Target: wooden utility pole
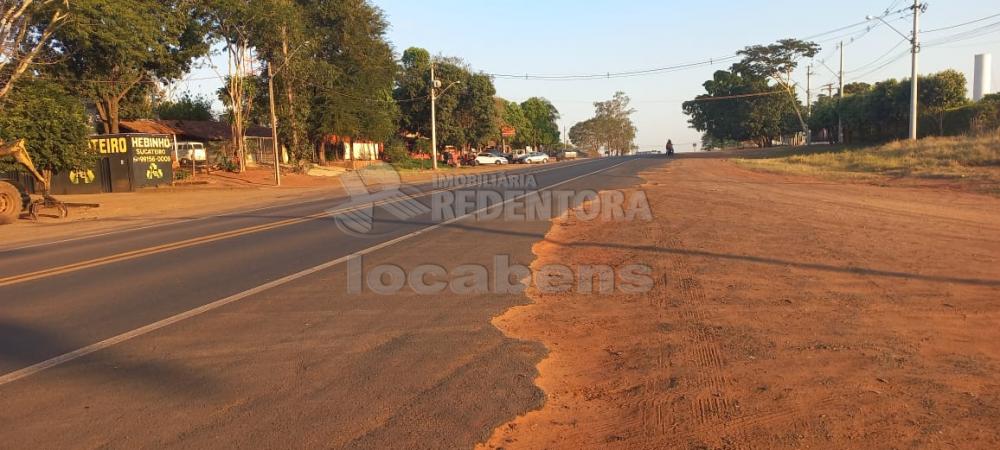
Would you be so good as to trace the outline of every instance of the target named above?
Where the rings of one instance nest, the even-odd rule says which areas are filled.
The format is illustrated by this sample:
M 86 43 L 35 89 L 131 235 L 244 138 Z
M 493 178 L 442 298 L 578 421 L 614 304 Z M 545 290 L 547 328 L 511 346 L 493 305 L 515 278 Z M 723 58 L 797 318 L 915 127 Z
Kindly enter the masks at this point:
M 275 109 L 274 90 L 274 74 L 271 61 L 267 62 L 268 76 L 268 92 L 270 108 L 270 117 L 272 133 L 272 149 L 274 161 L 274 168 L 275 186 L 281 186 L 280 161 L 277 125 L 277 118 Z

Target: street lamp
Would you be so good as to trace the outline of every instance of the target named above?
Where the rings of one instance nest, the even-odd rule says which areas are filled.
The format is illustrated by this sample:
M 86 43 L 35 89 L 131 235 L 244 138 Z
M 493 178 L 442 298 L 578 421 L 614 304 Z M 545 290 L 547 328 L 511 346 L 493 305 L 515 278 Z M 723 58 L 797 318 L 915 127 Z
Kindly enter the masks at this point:
M 440 80 L 436 79 L 434 71 L 434 65 L 432 62 L 431 67 L 431 78 L 432 82 L 431 93 L 431 119 L 432 160 L 432 168 L 436 171 L 438 167 L 437 164 L 437 148 L 436 125 L 436 107 L 437 89 L 441 87 L 442 84 Z M 441 90 L 441 95 L 443 93 L 455 85 L 461 83 L 461 81 L 455 81 L 448 85 L 445 89 Z
M 914 4 L 911 8 L 913 11 L 913 30 L 912 35 L 906 35 L 892 25 L 881 16 L 865 16 L 868 21 L 875 20 L 879 20 L 905 39 L 911 43 L 911 51 L 912 55 L 911 68 L 911 96 L 910 109 L 909 140 L 917 140 L 917 134 L 918 84 L 918 54 L 920 49 L 918 40 L 919 20 L 920 13 L 926 11 L 927 3 L 921 4 L 919 0 L 914 0 Z

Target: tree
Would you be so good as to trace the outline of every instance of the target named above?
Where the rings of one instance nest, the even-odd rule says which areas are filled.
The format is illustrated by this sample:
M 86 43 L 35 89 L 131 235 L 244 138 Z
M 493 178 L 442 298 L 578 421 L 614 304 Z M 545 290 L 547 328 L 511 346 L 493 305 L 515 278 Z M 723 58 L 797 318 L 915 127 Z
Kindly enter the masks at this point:
M 403 54 L 400 62 L 401 68 L 393 95 L 400 108 L 400 128 L 422 137 L 429 136 L 431 132 L 430 107 L 430 67 L 433 62 L 435 69 L 435 77 L 442 83 L 437 95 L 436 106 L 437 129 L 438 141 L 442 144 L 468 148 L 484 146 L 499 134 L 498 108 L 494 100 L 496 92 L 492 77 L 479 73 L 474 74 L 465 62 L 460 59 L 440 56 L 432 58 L 426 50 L 418 48 L 408 48 Z
M 967 81 L 964 74 L 953 70 L 946 70 L 927 77 L 923 77 L 918 84 L 919 92 L 919 100 L 929 115 L 934 118 L 938 128 L 939 135 L 945 135 L 944 123 L 946 112 L 967 106 L 970 102 L 966 95 Z
M 398 69 L 391 46 L 385 36 L 388 25 L 382 11 L 363 0 L 299 0 L 305 9 L 302 15 L 309 18 L 310 48 L 312 64 L 310 115 L 308 119 L 310 137 L 320 148 L 326 136 L 335 135 L 378 141 L 388 139 L 396 130 L 399 111 L 392 97 L 393 84 Z M 323 157 L 322 148 L 318 154 Z
M 218 75 L 224 80 L 224 85 L 219 91 L 219 96 L 226 107 L 226 118 L 231 126 L 232 142 L 239 172 L 245 171 L 245 129 L 252 111 L 253 101 L 255 97 L 253 90 L 255 76 L 252 65 L 253 53 L 250 40 L 257 11 L 251 3 L 245 0 L 206 0 L 204 12 L 211 31 L 212 40 L 222 42 L 224 52 L 227 58 L 227 73 Z
M 26 139 L 26 146 L 35 164 L 43 170 L 56 171 L 67 169 L 74 169 L 86 166 L 92 159 L 87 146 L 87 137 L 90 133 L 87 114 L 81 102 L 56 83 L 41 80 L 23 79 L 18 83 L 18 88 L 0 101 L 0 110 L 5 111 L 0 116 L 0 139 L 7 141 Z
M 531 97 L 520 105 L 530 125 L 529 134 L 524 138 L 537 147 L 551 146 L 560 142 L 560 132 L 558 122 L 560 115 L 557 109 L 546 99 L 538 97 Z
M 473 74 L 468 79 L 468 83 L 460 101 L 458 114 L 460 124 L 465 128 L 467 144 L 474 147 L 481 148 L 500 133 L 495 118 L 497 114 L 494 99 L 496 91 L 491 78 L 484 74 Z
M 411 47 L 404 51 L 401 58 L 401 68 L 394 91 L 393 96 L 400 109 L 400 127 L 405 130 L 413 132 L 420 136 L 430 136 L 430 103 L 429 99 L 430 85 L 430 75 L 431 55 L 426 49 Z
M 212 103 L 209 98 L 202 96 L 193 96 L 189 93 L 185 93 L 182 97 L 174 101 L 165 101 L 156 106 L 155 111 L 158 118 L 165 120 L 185 120 L 204 121 L 213 120 L 214 116 L 212 112 Z
M 507 144 L 520 147 L 529 145 L 529 141 L 525 140 L 525 136 L 532 136 L 531 125 L 518 103 L 499 98 L 495 98 L 496 105 L 498 128 L 504 126 L 511 127 L 515 130 L 515 134 Z
M 73 20 L 64 22 L 54 34 L 50 51 L 64 63 L 52 66 L 52 73 L 74 79 L 73 90 L 94 102 L 106 133 L 119 133 L 120 103 L 139 83 L 165 82 L 176 78 L 188 71 L 194 58 L 207 53 L 206 31 L 198 11 L 190 0 L 72 0 Z
M 813 57 L 819 52 L 820 48 L 817 44 L 796 39 L 784 39 L 768 46 L 758 45 L 747 47 L 737 53 L 744 58 L 732 66 L 732 71 L 751 78 L 769 78 L 773 80 L 787 93 L 803 132 L 808 136 L 810 132 L 801 111 L 792 79 L 792 74 L 796 68 L 800 59 Z
M 0 5 L 0 100 L 10 92 L 16 82 L 28 69 L 46 47 L 54 33 L 64 24 L 70 13 L 69 0 L 4 0 Z
M 596 150 L 604 147 L 608 154 L 625 155 L 635 149 L 634 141 L 637 131 L 630 117 L 636 111 L 629 106 L 630 100 L 628 96 L 619 91 L 610 100 L 594 103 L 595 109 L 595 117 L 576 124 L 570 129 L 569 136 L 575 146 Z

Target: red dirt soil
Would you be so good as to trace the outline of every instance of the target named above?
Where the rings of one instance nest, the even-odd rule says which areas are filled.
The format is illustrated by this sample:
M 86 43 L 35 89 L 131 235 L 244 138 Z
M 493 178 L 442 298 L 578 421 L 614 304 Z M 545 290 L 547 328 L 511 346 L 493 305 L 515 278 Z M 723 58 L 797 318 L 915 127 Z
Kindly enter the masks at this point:
M 498 428 L 483 448 L 1000 448 L 1000 199 L 970 193 L 922 188 L 878 187 L 863 183 L 843 183 L 747 171 L 721 159 L 682 159 L 643 175 L 654 218 L 652 222 L 580 222 L 570 217 L 554 224 L 546 239 L 535 246 L 536 268 L 546 264 L 649 264 L 654 270 L 655 287 L 646 295 L 543 294 L 529 289 L 533 304 L 513 309 L 494 320 L 497 326 L 512 337 L 543 342 L 550 351 L 536 382 L 548 394 L 545 406 Z

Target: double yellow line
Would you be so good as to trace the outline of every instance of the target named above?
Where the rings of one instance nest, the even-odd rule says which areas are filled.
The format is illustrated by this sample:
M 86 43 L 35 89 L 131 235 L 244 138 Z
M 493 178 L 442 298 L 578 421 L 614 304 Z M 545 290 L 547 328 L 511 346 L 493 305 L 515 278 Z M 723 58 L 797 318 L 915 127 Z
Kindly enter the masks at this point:
M 360 210 L 373 206 L 378 206 L 401 200 L 395 199 L 387 199 L 375 202 L 370 205 L 360 205 L 342 209 L 326 211 L 304 216 L 200 237 L 121 253 L 37 271 L 0 278 L 0 287 L 21 283 L 109 264 L 213 242 L 292 225 L 321 218 Z M 425 192 L 409 198 L 423 197 L 450 189 L 443 188 Z M 474 183 L 476 184 L 462 185 L 457 188 L 481 185 L 486 183 Z M 539 173 L 555 169 L 548 169 L 530 173 Z
M 255 226 L 210 235 L 121 253 L 38 271 L 0 278 L 0 287 L 76 271 L 112 263 L 194 246 L 295 224 L 319 218 L 331 214 L 324 212 L 311 215 Z

